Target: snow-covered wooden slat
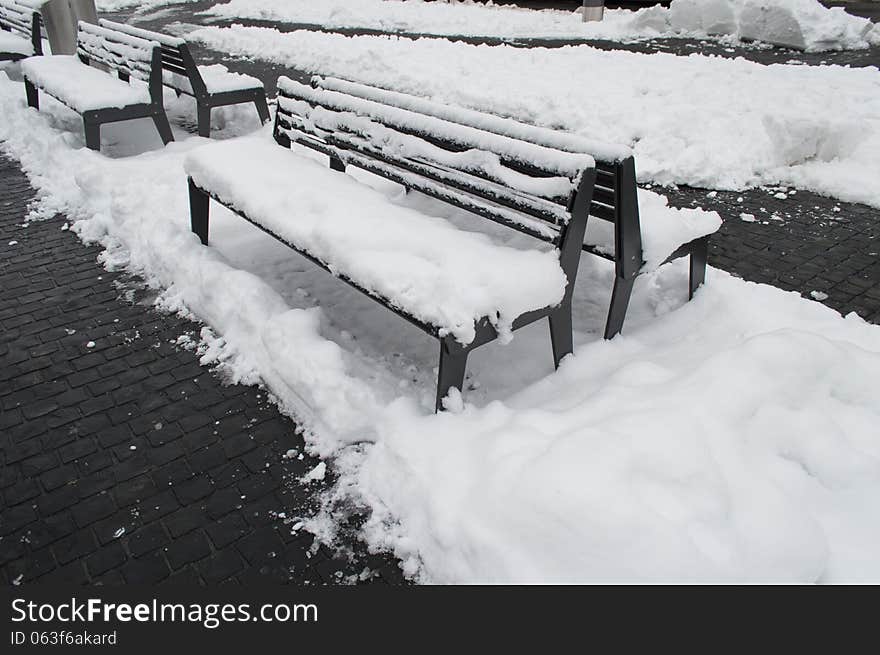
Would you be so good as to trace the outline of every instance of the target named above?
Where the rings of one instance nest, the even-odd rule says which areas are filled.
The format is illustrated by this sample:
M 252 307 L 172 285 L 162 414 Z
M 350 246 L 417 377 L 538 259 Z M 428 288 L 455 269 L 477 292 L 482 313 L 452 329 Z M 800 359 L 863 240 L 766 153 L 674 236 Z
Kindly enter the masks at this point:
M 145 40 L 158 43 L 161 47 L 161 55 L 163 68 L 184 76 L 188 75 L 187 64 L 181 52 L 181 48 L 187 45 L 184 39 L 153 31 L 140 28 L 127 24 L 101 19 L 99 25 L 115 32 L 119 32 Z
M 149 81 L 152 71 L 153 51 L 160 46 L 158 42 L 150 41 L 103 27 L 90 24 L 80 21 L 78 28 L 78 38 L 77 51 L 80 56 L 142 80 Z
M 375 101 L 424 114 L 462 125 L 472 127 L 550 148 L 575 153 L 589 153 L 597 160 L 607 162 L 619 161 L 632 155 L 632 150 L 626 146 L 586 138 L 581 136 L 532 125 L 475 110 L 448 105 L 397 91 L 391 91 L 337 78 L 316 76 L 312 78 L 313 87 L 336 91 L 368 100 Z
M 34 40 L 34 17 L 37 12 L 33 7 L 27 6 L 11 0 L 0 0 L 0 28 L 30 41 Z M 37 34 L 36 39 L 41 38 Z
M 385 177 L 402 185 L 449 203 L 493 221 L 515 228 L 543 241 L 555 243 L 560 232 L 549 222 L 564 223 L 568 217 L 558 216 L 541 220 L 522 213 L 523 207 L 511 208 L 500 192 L 493 201 L 491 192 L 478 196 L 464 185 L 441 186 L 432 182 L 442 180 L 428 176 L 424 170 L 413 170 L 405 160 L 389 161 L 387 157 L 378 158 L 381 153 L 377 153 L 373 156 L 342 146 L 331 137 L 329 142 L 314 135 L 293 116 L 292 123 L 279 122 L 279 130 L 293 142 L 301 144 L 344 162 Z
M 463 149 L 473 149 L 493 153 L 501 157 L 503 163 L 514 162 L 551 176 L 563 176 L 573 180 L 578 179 L 583 171 L 595 165 L 595 161 L 590 154 L 568 152 L 526 142 L 430 116 L 333 91 L 313 88 L 283 77 L 278 80 L 279 91 L 283 95 L 334 110 L 372 119 L 385 126 L 405 133 L 423 136 L 429 135 L 435 140 L 442 140 Z
M 538 214 L 542 219 L 557 225 L 566 222 L 570 216 L 566 207 L 540 196 L 512 188 L 509 178 L 510 174 L 521 175 L 512 171 L 505 180 L 498 181 L 488 178 L 480 165 L 473 168 L 451 166 L 442 160 L 450 154 L 426 142 L 420 146 L 435 157 L 402 156 L 396 149 L 387 147 L 393 135 L 386 135 L 387 139 L 379 142 L 370 139 L 370 132 L 375 136 L 375 130 L 385 130 L 380 126 L 360 125 L 361 129 L 339 130 L 339 117 L 332 112 L 313 110 L 305 103 L 279 96 L 279 108 L 280 116 L 302 131 L 319 133 L 324 140 L 346 148 L 365 151 L 373 156 L 382 158 L 394 165 L 422 175 L 435 181 L 484 198 L 515 210 Z M 545 178 L 531 183 L 562 183 L 565 187 L 558 190 L 560 195 L 565 194 L 566 203 L 571 192 L 571 182 L 566 178 Z M 403 134 L 403 138 L 411 139 L 416 138 Z

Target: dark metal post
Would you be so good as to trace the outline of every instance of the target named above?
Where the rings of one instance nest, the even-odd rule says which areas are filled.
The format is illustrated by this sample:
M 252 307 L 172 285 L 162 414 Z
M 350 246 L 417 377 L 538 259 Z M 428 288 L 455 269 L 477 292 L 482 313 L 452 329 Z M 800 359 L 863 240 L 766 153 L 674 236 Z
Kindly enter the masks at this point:
M 594 21 L 602 21 L 604 13 L 604 0 L 583 0 L 582 12 L 583 22 Z

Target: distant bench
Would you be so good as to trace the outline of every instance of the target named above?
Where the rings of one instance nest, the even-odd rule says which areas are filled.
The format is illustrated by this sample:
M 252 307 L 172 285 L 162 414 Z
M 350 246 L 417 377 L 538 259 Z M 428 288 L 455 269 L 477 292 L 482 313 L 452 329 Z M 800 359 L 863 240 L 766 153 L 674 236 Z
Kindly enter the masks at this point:
M 78 26 L 76 55 L 37 56 L 26 59 L 21 63 L 28 103 L 31 107 L 39 109 L 39 90 L 46 92 L 82 116 L 87 148 L 100 151 L 100 128 L 102 124 L 139 118 L 152 118 L 164 145 L 174 140 L 163 103 L 162 73 L 159 44 L 108 28 L 80 22 Z M 112 74 L 89 64 L 96 64 L 116 74 L 115 78 Z M 131 83 L 131 77 L 147 83 Z
M 160 33 L 101 19 L 98 24 L 107 28 L 133 36 L 159 43 L 161 47 L 161 63 L 163 71 L 163 84 L 176 92 L 193 97 L 197 102 L 198 129 L 200 136 L 209 137 L 211 128 L 211 112 L 213 108 L 243 103 L 254 103 L 261 122 L 266 123 L 270 118 L 264 85 L 257 78 L 228 71 L 223 65 L 198 66 L 195 61 L 185 40 Z
M 541 319 L 548 318 L 555 364 L 572 351 L 572 299 L 582 248 L 616 260 L 617 279 L 606 331 L 608 338 L 620 331 L 633 280 L 642 268 L 634 164 L 627 149 L 592 144 L 572 136 L 343 80 L 315 78 L 312 88 L 283 77 L 278 80 L 278 107 L 274 131 L 275 142 L 288 148 L 295 143 L 327 155 L 334 171 L 357 167 L 514 230 L 553 247 L 549 252 L 503 246 L 443 221 L 397 205 L 349 177 L 335 177 L 304 156 L 292 156 L 256 138 L 231 141 L 196 150 L 188 158 L 192 230 L 208 244 L 209 202 L 212 198 L 440 341 L 440 361 L 436 399 L 438 411 L 452 387 L 462 391 L 468 354 L 477 347 Z M 610 256 L 601 245 L 584 245 L 588 218 L 591 214 L 613 224 L 618 251 Z M 705 234 L 682 251 L 692 254 L 690 293 L 702 282 L 705 268 Z M 604 157 L 598 166 L 592 149 Z
M 14 0 L 0 0 L 0 61 L 16 61 L 35 55 L 42 55 L 41 18 L 39 12 L 32 7 L 19 3 Z

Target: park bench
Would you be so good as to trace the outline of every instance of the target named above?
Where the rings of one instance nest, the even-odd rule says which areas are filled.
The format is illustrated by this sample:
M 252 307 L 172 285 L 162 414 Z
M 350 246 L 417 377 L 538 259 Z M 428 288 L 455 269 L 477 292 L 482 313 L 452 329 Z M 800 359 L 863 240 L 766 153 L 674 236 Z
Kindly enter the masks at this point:
M 634 246 L 640 239 L 626 233 L 637 214 L 633 158 L 627 148 L 595 143 L 486 114 L 444 106 L 419 106 L 415 97 L 328 78 L 315 78 L 311 87 L 283 77 L 278 80 L 278 105 L 274 130 L 275 142 L 288 149 L 295 143 L 328 156 L 331 170 L 317 169 L 318 163 L 254 139 L 227 142 L 194 151 L 185 162 L 189 180 L 192 231 L 207 245 L 210 198 L 216 201 L 441 341 L 436 403 L 438 411 L 452 387 L 462 391 L 468 354 L 476 348 L 541 319 L 548 318 L 555 365 L 572 351 L 572 297 L 582 249 L 608 254 L 585 241 L 588 216 L 596 215 L 612 224 L 631 262 L 621 261 L 619 273 L 635 277 L 642 262 Z M 443 221 L 389 202 L 375 203 L 368 187 L 348 177 L 331 177 L 351 165 L 510 228 L 552 247 L 550 251 L 511 249 Z M 631 284 L 626 277 L 615 291 L 609 324 L 624 310 Z M 699 252 L 692 267 L 691 292 L 702 280 Z M 602 158 L 601 181 L 607 191 L 597 200 L 597 154 Z M 311 196 L 333 185 L 318 201 Z M 624 185 L 631 183 L 633 195 L 626 195 Z M 436 265 L 423 267 L 426 258 Z
M 161 59 L 163 71 L 163 84 L 177 93 L 193 97 L 197 102 L 198 131 L 201 136 L 209 137 L 211 128 L 211 110 L 216 107 L 253 102 L 262 122 L 266 123 L 270 118 L 264 85 L 257 78 L 232 72 L 222 65 L 198 66 L 185 40 L 160 33 L 101 19 L 99 25 L 134 36 L 159 43 L 161 47 Z
M 585 252 L 615 262 L 615 278 L 604 337 L 609 340 L 621 332 L 633 287 L 636 278 L 678 258 L 689 256 L 689 299 L 705 279 L 709 237 L 721 224 L 704 221 L 688 224 L 686 216 L 674 216 L 667 212 L 654 213 L 646 226 L 641 220 L 634 158 L 629 148 L 582 138 L 572 134 L 522 123 L 494 115 L 432 101 L 424 98 L 336 78 L 315 76 L 311 81 L 314 87 L 396 107 L 421 114 L 568 152 L 589 151 L 596 159 L 596 182 L 590 207 L 590 217 L 597 219 L 589 222 L 583 248 Z
M 100 151 L 100 128 L 101 124 L 140 118 L 152 118 L 164 144 L 174 140 L 164 107 L 159 44 L 103 27 L 80 22 L 78 26 L 77 55 L 63 55 L 32 57 L 21 62 L 28 102 L 32 108 L 39 108 L 39 90 L 46 92 L 82 116 L 87 148 Z
M 0 0 L 0 61 L 16 61 L 35 55 L 42 55 L 41 16 L 34 8 L 19 3 L 14 0 Z

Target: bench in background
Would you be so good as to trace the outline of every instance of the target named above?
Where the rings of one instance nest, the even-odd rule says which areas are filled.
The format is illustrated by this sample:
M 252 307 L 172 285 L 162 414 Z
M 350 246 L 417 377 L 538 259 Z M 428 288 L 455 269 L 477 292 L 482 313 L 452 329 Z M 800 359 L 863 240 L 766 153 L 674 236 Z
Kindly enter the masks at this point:
M 103 27 L 80 22 L 78 26 L 77 55 L 63 55 L 32 57 L 21 62 L 30 107 L 39 108 L 39 90 L 46 92 L 81 115 L 83 119 L 87 148 L 100 151 L 100 128 L 101 124 L 140 118 L 152 118 L 164 144 L 174 141 L 163 103 L 161 56 L 159 44 Z M 117 77 L 89 64 L 93 63 L 116 73 Z
M 243 103 L 254 103 L 261 121 L 265 124 L 270 118 L 264 85 L 259 80 L 250 76 L 230 72 L 222 65 L 198 66 L 195 61 L 185 40 L 160 33 L 101 19 L 98 23 L 104 27 L 136 37 L 157 42 L 161 47 L 161 60 L 163 71 L 163 84 L 176 92 L 193 97 L 197 104 L 199 136 L 210 137 L 211 123 L 212 108 Z
M 34 8 L 19 3 L 14 0 L 0 0 L 0 61 L 17 61 L 32 56 L 42 55 L 41 16 Z
M 486 113 L 432 101 L 424 98 L 336 78 L 315 76 L 311 82 L 314 87 L 438 118 L 461 125 L 487 130 L 493 133 L 568 152 L 590 152 L 596 160 L 596 183 L 589 212 L 591 219 L 583 246 L 584 251 L 614 262 L 615 266 L 615 281 L 604 333 L 607 340 L 621 333 L 635 280 L 640 275 L 680 257 L 690 256 L 689 298 L 705 280 L 709 236 L 720 224 L 691 225 L 675 217 L 660 224 L 660 218 L 645 223 L 640 216 L 634 157 L 629 148 L 587 139 L 568 133 L 530 125 Z M 646 250 L 653 256 L 646 261 Z
M 328 155 L 335 171 L 351 164 L 534 238 L 545 245 L 543 251 L 521 250 L 493 243 L 482 235 L 455 228 L 448 222 L 397 206 L 353 179 L 317 169 L 322 178 L 314 180 L 316 162 L 254 138 L 223 143 L 195 150 L 188 159 L 192 228 L 205 245 L 208 241 L 209 201 L 211 197 L 440 341 L 440 360 L 435 407 L 439 410 L 452 387 L 462 391 L 468 354 L 476 348 L 541 319 L 548 318 L 555 364 L 573 350 L 571 304 L 595 177 L 594 160 L 589 153 L 566 152 L 331 91 L 315 89 L 281 77 L 274 135 L 277 143 L 289 148 L 294 142 Z M 298 215 L 294 198 L 305 177 L 315 186 L 300 193 L 321 193 L 321 202 L 308 204 Z M 334 184 L 332 194 L 321 189 Z

